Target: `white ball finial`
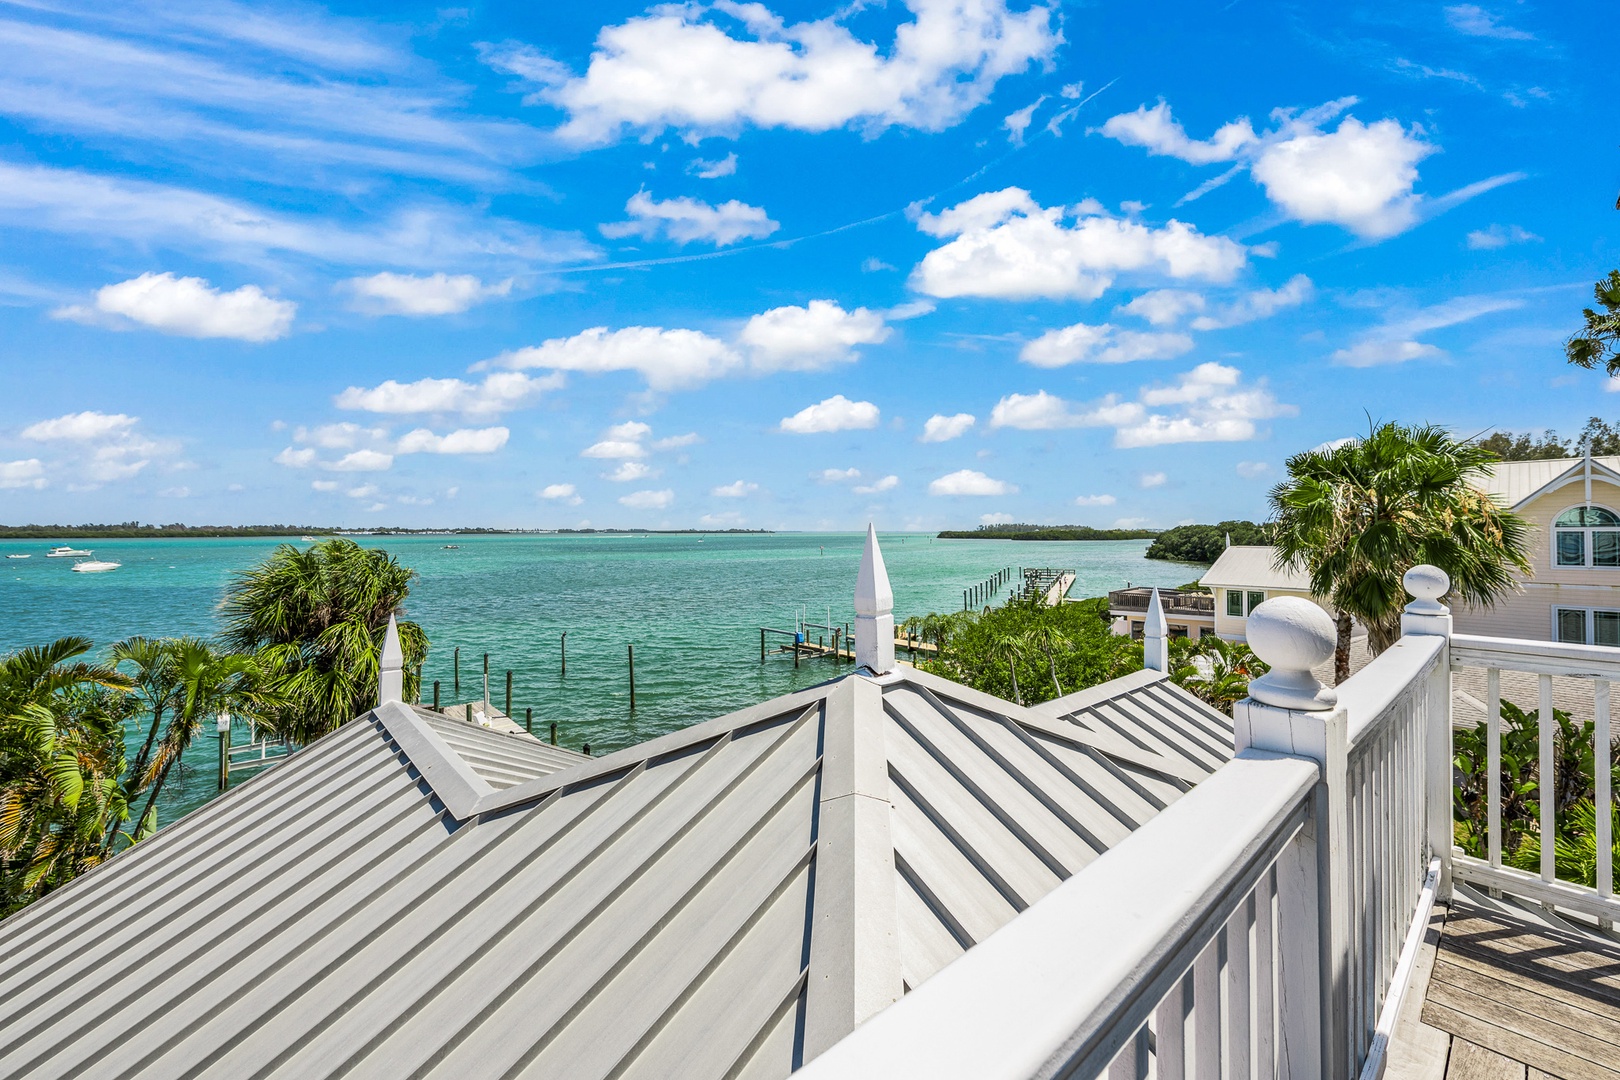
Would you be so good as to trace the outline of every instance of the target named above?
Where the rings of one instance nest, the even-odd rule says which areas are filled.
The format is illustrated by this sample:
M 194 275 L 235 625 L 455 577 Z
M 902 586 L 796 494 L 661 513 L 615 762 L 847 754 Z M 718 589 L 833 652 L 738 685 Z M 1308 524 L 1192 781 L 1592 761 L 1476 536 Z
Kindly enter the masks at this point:
M 1310 670 L 1334 657 L 1337 638 L 1333 621 L 1320 606 L 1304 598 L 1285 596 L 1266 601 L 1249 614 L 1246 627 L 1247 642 L 1256 655 L 1271 667 L 1269 672 L 1249 684 L 1250 697 L 1264 704 L 1286 709 L 1316 711 L 1331 709 L 1337 702 L 1336 691 L 1320 682 Z
M 1427 564 L 1419 564 L 1408 570 L 1403 577 L 1403 586 L 1415 598 L 1405 609 L 1409 614 L 1446 614 L 1447 608 L 1438 602 L 1450 589 L 1450 578 L 1443 569 Z

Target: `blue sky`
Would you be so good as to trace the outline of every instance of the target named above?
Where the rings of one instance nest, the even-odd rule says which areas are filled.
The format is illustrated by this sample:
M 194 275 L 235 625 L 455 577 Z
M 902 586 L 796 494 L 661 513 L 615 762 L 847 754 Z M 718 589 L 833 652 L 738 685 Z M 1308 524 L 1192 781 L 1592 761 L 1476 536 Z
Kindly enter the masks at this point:
M 1590 415 L 1614 415 L 1602 376 L 1569 370 L 1559 354 L 1595 279 L 1615 265 L 1620 187 L 1600 4 L 1053 3 L 951 0 L 829 5 L 308 5 L 0 0 L 0 348 L 8 406 L 0 423 L 0 518 L 10 522 L 148 521 L 609 527 L 938 528 L 1002 520 L 1142 525 L 1260 515 L 1287 454 L 1364 429 L 1367 418 L 1572 433 Z

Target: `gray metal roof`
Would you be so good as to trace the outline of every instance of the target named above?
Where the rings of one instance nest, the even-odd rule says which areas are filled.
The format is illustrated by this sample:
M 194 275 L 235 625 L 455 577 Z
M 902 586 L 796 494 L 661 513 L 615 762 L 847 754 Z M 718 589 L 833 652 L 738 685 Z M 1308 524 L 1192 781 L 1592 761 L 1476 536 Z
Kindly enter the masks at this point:
M 524 733 L 483 726 L 420 707 L 412 707 L 414 713 L 446 743 L 448 747 L 493 788 L 502 789 L 555 772 L 589 760 L 588 756 L 566 748 L 544 744 Z
M 1309 576 L 1304 571 L 1290 567 L 1279 568 L 1275 565 L 1276 549 L 1268 545 L 1233 545 L 1224 549 L 1216 561 L 1199 579 L 1201 586 L 1265 589 L 1283 589 L 1310 593 Z
M 1038 712 L 1072 722 L 1091 732 L 1114 734 L 1142 750 L 1163 756 L 1167 769 L 1182 769 L 1181 775 L 1203 778 L 1234 756 L 1234 732 L 1232 719 L 1169 682 L 1161 672 L 1142 671 L 1033 707 Z
M 879 678 L 852 675 L 612 754 L 559 768 L 484 731 L 390 702 L 0 924 L 0 1077 L 61 1077 L 783 1077 L 992 932 L 1157 813 L 1208 771 L 1201 752 L 1166 752 L 1192 710 L 1184 693 L 1156 679 L 1134 680 L 1057 719 L 910 669 Z M 1144 737 L 1140 726 L 1104 721 L 1120 711 L 1148 718 L 1163 706 L 1179 717 Z

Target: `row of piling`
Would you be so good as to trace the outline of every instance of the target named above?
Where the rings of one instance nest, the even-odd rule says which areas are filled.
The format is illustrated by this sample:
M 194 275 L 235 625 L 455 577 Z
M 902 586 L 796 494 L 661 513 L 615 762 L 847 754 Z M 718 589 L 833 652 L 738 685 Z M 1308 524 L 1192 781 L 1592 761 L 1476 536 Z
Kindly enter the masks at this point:
M 964 612 L 981 606 L 993 597 L 1013 578 L 1015 568 L 1007 567 L 996 572 L 983 581 L 965 590 L 963 594 Z

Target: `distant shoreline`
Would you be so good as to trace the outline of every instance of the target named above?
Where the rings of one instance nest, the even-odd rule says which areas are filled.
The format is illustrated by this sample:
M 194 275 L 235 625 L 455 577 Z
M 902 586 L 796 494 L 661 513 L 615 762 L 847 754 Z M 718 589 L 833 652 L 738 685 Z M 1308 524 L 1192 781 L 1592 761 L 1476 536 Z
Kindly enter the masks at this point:
M 681 535 L 772 534 L 774 530 L 752 529 L 512 529 L 466 528 L 416 529 L 402 528 L 348 529 L 275 525 L 237 526 L 187 526 L 183 525 L 145 526 L 135 522 L 119 525 L 48 525 L 0 526 L 0 540 L 95 539 L 109 540 L 191 538 L 261 538 L 414 536 L 586 535 Z
M 1048 526 L 1010 525 L 1006 526 L 984 526 L 971 530 L 949 530 L 938 532 L 938 539 L 988 539 L 1034 541 L 1102 541 L 1156 539 L 1163 530 L 1133 529 L 1100 529 L 1084 526 Z

